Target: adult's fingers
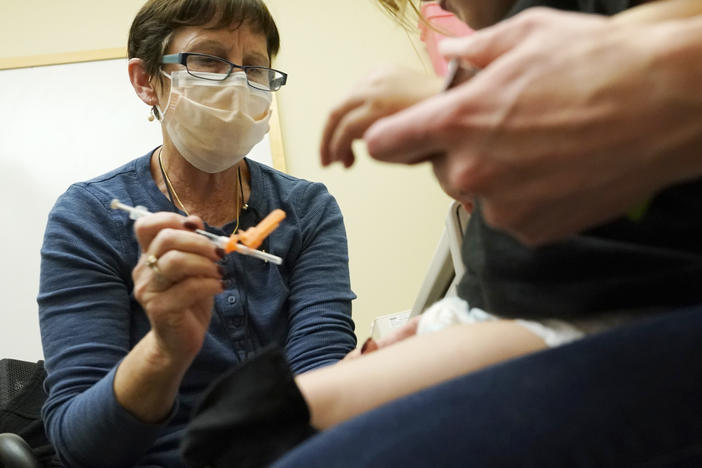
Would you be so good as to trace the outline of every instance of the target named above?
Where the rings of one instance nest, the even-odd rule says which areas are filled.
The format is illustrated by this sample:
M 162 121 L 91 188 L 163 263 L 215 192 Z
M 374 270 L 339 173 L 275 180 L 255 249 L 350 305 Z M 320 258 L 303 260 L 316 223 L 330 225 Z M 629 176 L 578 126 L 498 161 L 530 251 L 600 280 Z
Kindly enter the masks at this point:
M 174 251 L 169 251 L 163 256 L 159 258 L 151 254 L 143 254 L 133 272 L 135 295 L 142 304 L 153 294 L 169 293 L 194 279 L 210 280 L 220 284 L 219 293 L 223 287 L 220 266 L 208 259 L 198 255 Z M 198 300 L 203 296 L 197 296 Z
M 149 313 L 155 316 L 165 313 L 176 313 L 180 314 L 184 309 L 196 304 L 205 299 L 210 298 L 222 292 L 222 285 L 221 281 L 211 278 L 193 277 L 187 279 L 172 286 L 166 291 L 154 294 L 151 298 L 159 298 L 156 300 L 150 300 L 148 307 Z
M 472 157 L 468 154 L 454 155 L 443 154 L 435 156 L 431 161 L 435 176 L 444 192 L 450 197 L 464 204 L 472 203 L 474 198 L 474 194 L 482 188 L 479 184 L 485 180 L 485 178 L 476 162 L 476 158 Z
M 153 255 L 157 258 L 161 257 L 167 252 L 173 250 L 187 252 L 200 255 L 213 261 L 219 260 L 223 253 L 208 239 L 191 231 L 203 227 L 202 221 L 197 216 L 190 216 L 186 218 L 175 213 L 159 212 L 138 219 L 134 228 L 137 239 L 145 255 Z
M 366 143 L 369 154 L 376 159 L 388 162 L 411 164 L 421 162 L 429 158 L 432 154 L 441 153 L 445 147 L 444 134 L 447 110 L 455 105 L 453 93 L 445 93 L 428 99 L 395 114 L 379 120 L 370 126 L 363 136 Z
M 174 285 L 174 282 L 170 281 L 162 272 L 158 263 L 158 259 L 154 256 L 148 256 L 144 255 L 137 264 L 132 273 L 134 281 L 134 293 L 138 300 L 146 293 L 150 293 L 166 291 Z
M 564 13 L 545 8 L 532 8 L 514 17 L 499 23 L 491 27 L 483 29 L 463 38 L 450 38 L 441 42 L 439 46 L 440 53 L 448 58 L 456 57 L 479 68 L 484 68 L 497 59 L 520 45 L 533 33 L 547 26 L 561 21 Z
M 321 162 L 324 167 L 336 161 L 331 150 L 331 142 L 338 126 L 340 121 L 351 111 L 359 106 L 363 104 L 363 100 L 359 98 L 350 98 L 332 110 L 328 117 L 323 131 L 320 149 Z
M 196 216 L 190 216 L 186 218 L 178 214 L 169 212 L 157 212 L 137 219 L 134 225 L 134 229 L 137 240 L 144 252 L 148 250 L 155 237 L 159 234 L 161 230 L 168 228 L 172 229 L 187 230 L 191 231 L 198 228 L 203 229 L 203 224 L 200 218 Z
M 177 229 L 169 228 L 165 228 L 160 230 L 147 249 L 144 253 L 154 255 L 159 258 L 163 256 L 168 252 L 173 251 L 195 254 L 203 257 L 212 261 L 219 261 L 223 255 L 223 251 L 205 237 L 195 233 Z
M 362 138 L 364 133 L 379 117 L 366 104 L 351 111 L 340 121 L 331 141 L 330 147 L 335 160 L 342 162 L 346 167 L 350 167 L 354 160 L 354 155 L 352 149 L 352 144 L 355 139 Z
M 213 261 L 200 255 L 174 250 L 169 250 L 162 256 L 157 258 L 157 264 L 161 274 L 163 276 L 173 283 L 179 282 L 189 277 L 206 277 L 221 280 L 220 266 Z

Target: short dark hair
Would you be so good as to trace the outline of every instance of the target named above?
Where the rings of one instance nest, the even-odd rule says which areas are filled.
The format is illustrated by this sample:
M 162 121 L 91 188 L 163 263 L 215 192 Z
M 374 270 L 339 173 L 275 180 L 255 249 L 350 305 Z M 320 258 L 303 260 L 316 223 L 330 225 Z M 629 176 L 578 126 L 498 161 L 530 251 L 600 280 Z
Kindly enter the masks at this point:
M 168 41 L 173 31 L 180 27 L 205 25 L 214 22 L 213 26 L 217 28 L 222 27 L 239 26 L 246 23 L 266 37 L 268 54 L 271 59 L 277 54 L 280 46 L 280 40 L 277 27 L 269 11 L 262 0 L 148 0 L 137 14 L 130 28 L 127 51 L 129 58 L 139 58 L 143 60 L 146 72 L 153 77 L 158 75 L 161 59 L 168 46 Z

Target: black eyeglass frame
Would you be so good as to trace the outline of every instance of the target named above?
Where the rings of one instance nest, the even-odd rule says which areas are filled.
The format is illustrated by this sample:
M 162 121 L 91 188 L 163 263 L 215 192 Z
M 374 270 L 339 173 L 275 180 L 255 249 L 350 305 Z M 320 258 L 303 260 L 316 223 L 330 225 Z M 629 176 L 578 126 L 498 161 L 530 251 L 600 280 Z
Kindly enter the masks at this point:
M 269 67 L 255 66 L 244 66 L 235 64 L 223 58 L 207 54 L 185 52 L 166 55 L 162 57 L 161 64 L 179 64 L 184 66 L 189 74 L 197 78 L 212 81 L 223 81 L 230 77 L 234 69 L 243 70 L 247 77 L 247 81 L 248 85 L 255 89 L 272 92 L 277 91 L 287 82 L 287 73 Z M 195 74 L 188 69 L 187 62 L 189 56 L 195 56 L 206 57 L 229 65 L 229 70 L 223 78 L 208 78 Z M 264 70 L 268 72 L 274 72 L 280 74 L 280 78 L 271 81 L 272 85 L 268 88 L 264 87 L 259 83 L 253 81 L 248 78 L 247 70 Z

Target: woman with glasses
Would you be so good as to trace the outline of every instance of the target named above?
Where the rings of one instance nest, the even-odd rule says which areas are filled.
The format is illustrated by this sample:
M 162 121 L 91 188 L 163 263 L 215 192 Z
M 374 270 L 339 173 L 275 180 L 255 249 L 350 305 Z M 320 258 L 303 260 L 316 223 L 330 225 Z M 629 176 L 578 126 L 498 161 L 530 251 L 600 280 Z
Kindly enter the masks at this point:
M 270 66 L 280 44 L 275 22 L 261 0 L 149 0 L 132 23 L 128 46 L 130 80 L 139 98 L 149 106 L 162 128 L 163 143 L 152 151 L 98 178 L 72 185 L 58 200 L 49 217 L 42 254 L 39 314 L 46 365 L 48 398 L 42 412 L 48 435 L 66 466 L 181 466 L 176 447 L 196 401 L 206 387 L 229 367 L 245 360 L 271 342 L 285 349 L 286 358 L 296 373 L 336 362 L 355 347 L 345 230 L 339 207 L 323 185 L 297 179 L 244 157 L 267 134 L 272 94 L 286 83 L 286 74 Z M 226 253 L 193 230 L 203 229 L 224 237 L 255 225 L 277 207 L 288 215 L 260 248 L 284 259 L 280 266 L 250 257 Z M 127 205 L 144 207 L 152 213 L 135 221 L 109 207 L 115 197 Z

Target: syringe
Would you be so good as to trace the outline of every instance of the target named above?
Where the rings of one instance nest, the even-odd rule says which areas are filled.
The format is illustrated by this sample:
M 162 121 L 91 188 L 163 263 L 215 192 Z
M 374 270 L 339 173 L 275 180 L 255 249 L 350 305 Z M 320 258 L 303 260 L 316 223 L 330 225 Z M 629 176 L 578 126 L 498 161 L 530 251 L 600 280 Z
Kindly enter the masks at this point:
M 282 264 L 282 259 L 278 256 L 273 255 L 247 246 L 238 242 L 237 233 L 230 238 L 225 236 L 220 236 L 201 229 L 196 229 L 195 232 L 206 237 L 218 246 L 224 249 L 227 253 L 236 252 L 247 255 L 278 265 Z M 128 212 L 131 219 L 135 220 L 151 213 L 144 207 L 139 205 L 134 207 L 122 203 L 117 199 L 113 199 L 110 205 L 112 209 L 119 209 Z M 279 214 L 278 218 L 282 219 Z M 271 229 L 266 235 L 270 233 Z

